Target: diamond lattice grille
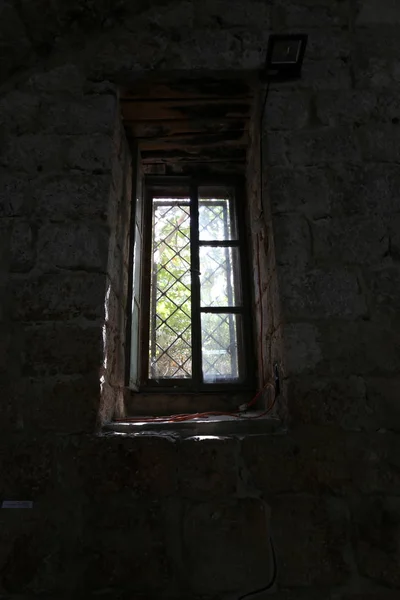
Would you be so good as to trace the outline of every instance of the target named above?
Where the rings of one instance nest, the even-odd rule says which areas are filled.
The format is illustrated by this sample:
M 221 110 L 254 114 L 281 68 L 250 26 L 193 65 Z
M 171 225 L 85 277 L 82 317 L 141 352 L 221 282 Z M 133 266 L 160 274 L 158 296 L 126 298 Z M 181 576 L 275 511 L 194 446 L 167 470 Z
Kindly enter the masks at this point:
M 202 344 L 203 372 L 204 380 L 208 381 L 220 379 L 236 379 L 238 375 L 237 352 L 237 336 L 235 315 L 229 314 L 216 314 L 208 313 L 202 315 Z
M 192 369 L 191 329 L 190 218 L 190 208 L 188 203 L 164 200 L 159 202 L 153 201 L 153 236 L 151 302 L 150 353 L 150 371 L 149 375 L 150 379 L 179 378 L 190 378 Z
M 224 204 L 218 203 L 213 203 L 209 201 L 202 203 L 200 200 L 199 213 L 199 235 L 201 240 L 209 240 L 226 239 L 227 232 L 226 231 L 225 215 Z

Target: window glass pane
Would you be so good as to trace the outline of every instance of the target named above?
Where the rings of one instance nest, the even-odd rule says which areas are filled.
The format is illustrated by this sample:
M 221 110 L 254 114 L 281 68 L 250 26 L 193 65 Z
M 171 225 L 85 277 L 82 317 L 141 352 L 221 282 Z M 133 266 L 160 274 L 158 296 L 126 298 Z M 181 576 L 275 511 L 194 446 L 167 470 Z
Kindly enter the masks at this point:
M 225 382 L 239 379 L 238 354 L 238 336 L 241 317 L 239 315 L 227 314 L 201 313 L 201 320 L 202 352 L 202 364 L 203 378 L 205 383 L 218 382 Z
M 190 226 L 190 213 L 189 200 L 160 199 L 154 198 L 153 203 L 153 229 L 151 295 L 150 342 L 149 379 L 177 378 L 191 378 L 191 285 Z
M 137 183 L 136 195 L 135 212 L 135 221 L 140 231 L 142 231 L 143 211 L 143 196 L 142 181 L 142 177 L 139 168 L 137 178 L 138 176 Z
M 133 285 L 133 297 L 139 301 L 140 293 L 140 286 L 141 264 L 142 241 L 140 232 L 137 225 L 135 228 L 134 251 L 134 262 Z
M 239 252 L 238 248 L 226 247 L 218 247 L 202 246 L 200 249 L 200 273 L 201 307 L 219 306 L 223 307 L 234 306 L 241 305 L 239 274 Z
M 132 325 L 131 348 L 131 354 L 130 356 L 131 360 L 130 381 L 131 385 L 136 385 L 138 380 L 138 343 L 139 321 L 139 311 L 138 306 L 135 301 L 133 301 L 132 308 Z
M 233 193 L 230 189 L 223 187 L 199 187 L 199 235 L 200 241 L 216 241 L 237 240 L 237 231 L 234 210 Z

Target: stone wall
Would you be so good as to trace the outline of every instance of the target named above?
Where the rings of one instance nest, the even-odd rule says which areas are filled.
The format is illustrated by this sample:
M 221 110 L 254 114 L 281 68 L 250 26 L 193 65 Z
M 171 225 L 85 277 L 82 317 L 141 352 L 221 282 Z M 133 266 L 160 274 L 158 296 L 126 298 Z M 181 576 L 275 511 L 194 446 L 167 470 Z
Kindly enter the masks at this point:
M 338 0 L 155 2 L 92 3 L 75 0 L 71 3 L 24 2 L 3 2 L 0 7 L 0 265 L 1 314 L 0 362 L 0 500 L 34 500 L 32 512 L 0 512 L 0 595 L 6 598 L 100 596 L 106 597 L 233 598 L 267 584 L 271 574 L 267 528 L 272 532 L 279 570 L 275 594 L 277 600 L 393 600 L 398 597 L 400 552 L 399 409 L 400 348 L 399 217 L 399 7 L 391 0 Z M 117 405 L 124 361 L 113 364 L 114 357 L 124 355 L 121 329 L 127 282 L 114 274 L 124 272 L 130 180 L 129 157 L 119 123 L 116 88 L 145 70 L 259 69 L 263 62 L 268 36 L 271 31 L 310 33 L 302 79 L 271 88 L 263 121 L 263 203 L 258 189 L 257 128 L 253 132 L 253 159 L 249 172 L 253 256 L 259 247 L 264 334 L 257 339 L 264 344 L 266 378 L 275 359 L 283 373 L 290 430 L 279 435 L 255 435 L 240 439 L 175 440 L 151 436 L 95 435 L 100 418 L 110 418 Z M 100 375 L 105 377 L 100 401 Z M 258 268 L 254 297 L 258 299 Z

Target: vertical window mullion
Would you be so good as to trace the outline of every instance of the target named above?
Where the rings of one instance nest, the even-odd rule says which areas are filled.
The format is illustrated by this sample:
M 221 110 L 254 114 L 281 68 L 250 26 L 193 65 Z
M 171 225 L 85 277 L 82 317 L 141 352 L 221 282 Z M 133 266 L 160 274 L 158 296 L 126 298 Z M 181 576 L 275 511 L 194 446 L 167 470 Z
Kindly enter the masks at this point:
M 149 358 L 150 362 L 150 370 L 152 379 L 156 378 L 156 374 L 155 363 L 157 350 L 156 337 L 156 331 L 157 315 L 156 311 L 157 295 L 157 266 L 152 260 L 151 285 L 151 293 L 150 306 L 152 307 L 151 318 L 151 325 L 150 329 L 151 333 L 150 348 L 150 352 L 151 358 Z M 151 226 L 152 238 L 154 235 L 155 211 L 154 199 L 152 197 L 151 204 Z M 154 242 L 152 239 L 152 255 L 153 255 L 153 246 Z
M 152 230 L 153 216 L 153 202 L 151 193 L 148 189 L 145 194 L 145 202 L 143 212 L 143 229 L 144 233 L 143 246 L 142 288 L 143 305 L 146 309 L 142 312 L 141 335 L 142 340 L 141 349 L 141 373 L 143 382 L 147 382 L 149 378 L 150 348 L 150 327 L 151 311 L 150 313 L 151 293 L 152 259 L 151 255 L 152 251 L 152 238 L 153 234 Z
M 190 191 L 191 200 L 190 221 L 191 255 L 191 287 L 192 335 L 192 376 L 195 389 L 202 383 L 202 365 L 201 342 L 201 326 L 200 303 L 200 270 L 199 247 L 199 212 L 198 189 L 197 185 L 193 184 Z

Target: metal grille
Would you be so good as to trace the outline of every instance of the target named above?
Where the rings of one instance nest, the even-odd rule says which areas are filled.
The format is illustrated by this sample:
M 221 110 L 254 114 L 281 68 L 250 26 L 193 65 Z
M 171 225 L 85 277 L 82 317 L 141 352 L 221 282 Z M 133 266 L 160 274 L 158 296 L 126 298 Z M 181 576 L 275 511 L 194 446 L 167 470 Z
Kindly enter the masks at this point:
M 147 389 L 172 390 L 179 387 L 188 390 L 220 389 L 233 383 L 242 386 L 248 385 L 244 345 L 248 340 L 247 298 L 240 280 L 243 269 L 241 252 L 243 235 L 237 213 L 233 188 L 222 186 L 203 186 L 177 181 L 170 186 L 162 180 L 154 180 L 148 190 L 149 203 L 146 207 L 147 236 L 145 240 L 145 257 L 144 284 L 147 313 L 143 325 L 142 347 L 149 359 L 142 362 L 142 375 Z M 214 383 L 216 388 L 209 387 Z
M 199 236 L 201 240 L 207 240 L 226 239 L 225 210 L 225 203 L 205 201 L 200 200 L 199 211 Z
M 236 318 L 238 316 L 231 314 L 207 313 L 202 315 L 202 342 L 203 376 L 205 381 L 226 380 L 232 380 L 237 379 L 238 375 Z
M 149 375 L 150 379 L 190 378 L 192 373 L 191 328 L 190 218 L 189 202 L 169 200 L 155 200 L 153 202 L 153 261 L 151 291 L 150 364 Z

